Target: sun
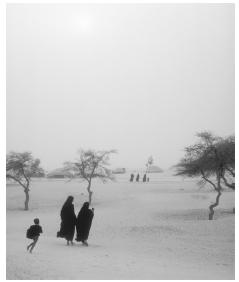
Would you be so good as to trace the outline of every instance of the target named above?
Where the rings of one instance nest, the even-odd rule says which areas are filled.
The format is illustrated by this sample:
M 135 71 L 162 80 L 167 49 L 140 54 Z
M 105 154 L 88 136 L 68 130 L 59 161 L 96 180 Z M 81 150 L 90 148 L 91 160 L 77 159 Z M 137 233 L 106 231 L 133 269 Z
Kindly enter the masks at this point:
M 93 21 L 91 16 L 86 14 L 81 14 L 83 15 L 79 15 L 75 17 L 74 16 L 73 23 L 74 29 L 78 31 L 78 32 L 85 33 L 90 33 L 92 30 L 93 25 Z

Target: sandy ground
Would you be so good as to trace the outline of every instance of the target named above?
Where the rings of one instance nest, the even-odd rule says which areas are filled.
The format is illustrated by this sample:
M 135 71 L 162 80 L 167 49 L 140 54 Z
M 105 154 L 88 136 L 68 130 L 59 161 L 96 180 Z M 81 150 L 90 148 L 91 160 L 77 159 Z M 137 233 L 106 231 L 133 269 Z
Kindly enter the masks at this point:
M 94 183 L 93 205 L 95 209 L 95 215 L 89 239 L 89 247 L 85 247 L 78 243 L 73 246 L 66 246 L 65 240 L 56 237 L 60 222 L 59 212 L 65 199 L 69 194 L 75 197 L 75 209 L 77 213 L 87 197 L 85 189 L 85 184 L 78 181 L 67 182 L 63 180 L 37 181 L 32 182 L 30 211 L 23 211 L 24 192 L 18 185 L 8 185 L 7 190 L 7 279 L 234 279 L 234 222 L 235 218 L 231 211 L 234 205 L 234 193 L 226 192 L 222 194 L 220 208 L 216 209 L 215 220 L 208 222 L 208 205 L 214 200 L 216 195 L 208 189 L 199 190 L 195 182 L 170 179 L 153 180 L 149 183 L 129 183 L 127 179 L 121 177 L 118 182 L 105 184 L 99 183 Z M 33 253 L 29 254 L 25 249 L 29 239 L 25 238 L 26 230 L 32 223 L 33 217 L 39 217 L 44 231 Z

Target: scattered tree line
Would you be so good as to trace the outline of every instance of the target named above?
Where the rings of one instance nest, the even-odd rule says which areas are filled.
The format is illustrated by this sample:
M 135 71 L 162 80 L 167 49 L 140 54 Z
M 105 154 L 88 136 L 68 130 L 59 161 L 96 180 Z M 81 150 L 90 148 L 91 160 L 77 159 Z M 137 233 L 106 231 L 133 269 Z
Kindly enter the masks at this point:
M 66 175 L 69 179 L 73 179 L 79 177 L 87 182 L 87 190 L 89 199 L 89 203 L 91 204 L 93 192 L 91 188 L 92 182 L 93 179 L 97 178 L 105 182 L 108 180 L 114 180 L 114 176 L 109 168 L 106 167 L 109 165 L 109 158 L 112 153 L 116 153 L 116 150 L 105 151 L 81 150 L 79 152 L 79 158 L 74 162 L 66 162 L 64 168 Z M 6 158 L 6 178 L 11 179 L 18 183 L 23 189 L 25 196 L 24 209 L 27 210 L 29 209 L 29 204 L 30 194 L 29 196 L 31 179 L 34 177 L 39 177 L 39 175 L 44 175 L 44 170 L 40 166 L 40 159 L 34 159 L 30 152 L 19 153 L 15 152 L 10 152 Z
M 197 134 L 199 141 L 193 145 L 189 146 L 185 148 L 185 157 L 175 166 L 177 171 L 176 175 L 180 175 L 190 177 L 200 177 L 199 185 L 205 185 L 207 182 L 217 193 L 215 202 L 209 206 L 209 220 L 212 220 L 214 215 L 214 208 L 218 206 L 221 194 L 224 188 L 235 190 L 235 137 L 231 136 L 224 138 L 216 136 L 209 132 L 202 132 Z M 78 177 L 87 182 L 87 189 L 89 201 L 91 205 L 93 192 L 92 189 L 92 180 L 97 178 L 105 182 L 108 180 L 114 180 L 114 176 L 111 170 L 108 168 L 110 155 L 117 152 L 114 150 L 104 151 L 84 150 L 79 150 L 79 158 L 75 161 L 70 161 L 65 163 L 64 171 L 70 180 Z M 30 152 L 19 153 L 15 152 L 10 152 L 6 158 L 6 175 L 7 179 L 11 179 L 18 183 L 23 189 L 25 196 L 24 209 L 29 210 L 29 197 L 30 185 L 32 177 L 44 176 L 44 171 L 40 166 L 40 160 L 34 158 Z M 149 157 L 146 167 L 146 173 L 153 162 L 153 158 Z

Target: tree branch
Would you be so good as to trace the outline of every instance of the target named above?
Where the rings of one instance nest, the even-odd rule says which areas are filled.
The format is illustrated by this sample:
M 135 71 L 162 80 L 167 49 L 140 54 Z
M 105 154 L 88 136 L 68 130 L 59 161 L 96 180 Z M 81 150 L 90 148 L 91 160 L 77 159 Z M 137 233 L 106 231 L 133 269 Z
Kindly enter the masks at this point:
M 206 177 L 202 169 L 201 171 L 202 177 L 204 180 L 212 185 L 217 192 L 218 190 L 218 189 L 214 183 L 207 178 Z
M 28 189 L 29 185 L 29 180 L 25 173 L 24 168 L 22 168 L 22 173 L 25 179 L 27 184 L 26 183 L 26 188 L 24 189 L 30 190 Z
M 225 185 L 233 190 L 235 190 L 235 183 L 230 183 L 232 184 L 228 183 L 228 182 L 224 175 L 222 175 L 222 179 L 223 179 Z
M 19 180 L 13 176 L 9 174 L 6 175 L 7 178 L 11 178 L 12 179 L 18 183 L 25 189 L 26 189 L 25 185 Z
M 233 169 L 229 169 L 226 165 L 225 168 L 234 178 L 235 176 L 235 171 L 234 173 Z

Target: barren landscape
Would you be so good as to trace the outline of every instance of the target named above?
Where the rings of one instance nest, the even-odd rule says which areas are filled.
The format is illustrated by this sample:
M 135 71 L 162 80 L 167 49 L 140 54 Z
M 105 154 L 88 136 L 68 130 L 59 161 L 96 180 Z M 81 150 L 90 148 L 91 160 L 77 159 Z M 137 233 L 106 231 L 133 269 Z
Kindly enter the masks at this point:
M 60 208 L 68 195 L 73 195 L 76 214 L 87 199 L 86 184 L 77 180 L 68 182 L 64 180 L 36 180 L 32 182 L 30 205 L 30 211 L 23 211 L 24 194 L 20 186 L 13 184 L 7 185 L 7 279 L 234 279 L 234 215 L 232 211 L 234 204 L 234 193 L 227 190 L 222 193 L 220 206 L 216 209 L 214 221 L 208 221 L 208 205 L 215 200 L 215 193 L 207 187 L 199 189 L 195 181 L 169 176 L 162 174 L 152 175 L 150 183 L 130 183 L 126 174 L 117 176 L 117 181 L 104 184 L 99 182 L 93 183 L 93 201 L 92 206 L 96 209 L 89 239 L 89 247 L 85 247 L 77 242 L 72 246 L 66 246 L 66 241 L 55 237 L 60 225 Z M 26 230 L 32 223 L 34 217 L 39 217 L 44 231 L 32 255 L 25 250 L 28 242 L 26 238 Z

